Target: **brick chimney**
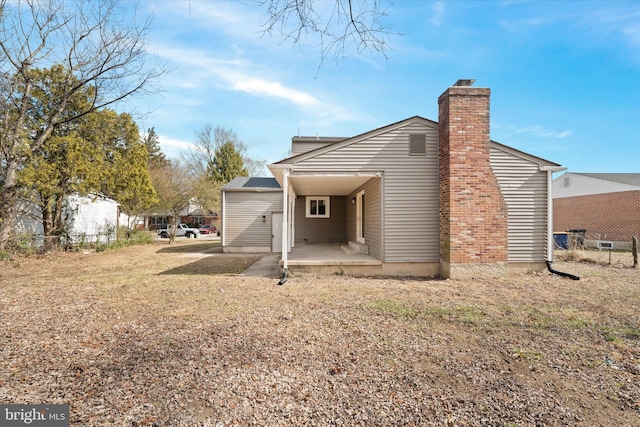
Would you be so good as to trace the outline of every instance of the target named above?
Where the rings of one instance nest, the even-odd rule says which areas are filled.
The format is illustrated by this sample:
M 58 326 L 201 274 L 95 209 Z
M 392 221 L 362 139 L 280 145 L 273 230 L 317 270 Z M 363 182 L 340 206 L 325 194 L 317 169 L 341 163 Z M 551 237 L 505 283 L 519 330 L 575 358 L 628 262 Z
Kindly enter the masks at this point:
M 455 85 L 447 89 L 439 98 L 439 168 L 440 190 L 440 269 L 442 276 L 453 278 L 493 277 L 506 275 L 507 249 L 507 208 L 497 180 L 490 165 L 490 89 L 470 87 L 475 80 L 459 80 Z

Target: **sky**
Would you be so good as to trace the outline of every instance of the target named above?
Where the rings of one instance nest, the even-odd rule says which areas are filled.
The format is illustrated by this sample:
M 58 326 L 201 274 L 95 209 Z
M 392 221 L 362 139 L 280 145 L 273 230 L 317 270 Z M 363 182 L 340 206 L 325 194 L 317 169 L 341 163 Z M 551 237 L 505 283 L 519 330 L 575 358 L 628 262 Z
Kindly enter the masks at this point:
M 351 137 L 416 115 L 437 121 L 437 97 L 459 79 L 477 79 L 474 86 L 491 88 L 491 139 L 567 167 L 569 172 L 640 173 L 640 1 L 422 1 L 400 0 L 386 4 L 386 15 L 380 21 L 388 30 L 386 55 L 360 51 L 350 44 L 336 60 L 332 55 L 323 60 L 318 36 L 310 33 L 296 44 L 276 32 L 270 35 L 263 32 L 269 14 L 257 1 L 142 0 L 138 5 L 138 14 L 153 14 L 152 28 L 148 35 L 148 51 L 164 62 L 168 71 L 154 82 L 160 92 L 129 99 L 122 109 L 146 114 L 137 122 L 143 130 L 154 127 L 165 155 L 177 159 L 207 124 L 232 129 L 247 146 L 249 156 L 272 163 L 287 157 L 293 135 Z M 321 15 L 332 9 L 334 1 L 320 0 L 314 3 Z

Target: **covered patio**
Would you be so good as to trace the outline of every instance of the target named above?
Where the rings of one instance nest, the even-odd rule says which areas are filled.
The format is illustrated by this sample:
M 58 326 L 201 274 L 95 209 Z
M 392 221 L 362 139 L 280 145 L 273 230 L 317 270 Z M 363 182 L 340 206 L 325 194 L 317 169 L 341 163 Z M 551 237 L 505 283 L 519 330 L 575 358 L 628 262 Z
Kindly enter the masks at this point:
M 321 266 L 325 265 L 338 266 L 351 266 L 355 265 L 368 266 L 378 266 L 382 264 L 382 261 L 373 257 L 350 248 L 347 244 L 336 244 L 299 244 L 292 248 L 288 255 L 288 262 L 289 266 Z
M 344 271 L 346 267 L 378 268 L 383 264 L 381 253 L 381 181 L 382 173 L 378 171 L 338 171 L 326 172 L 294 170 L 281 166 L 270 165 L 271 170 L 283 189 L 283 205 L 282 226 L 280 230 L 274 229 L 274 236 L 281 237 L 281 244 L 274 244 L 275 251 L 283 253 L 280 264 L 284 270 L 293 267 L 297 270 L 329 271 L 334 272 L 338 270 Z M 374 250 L 370 253 L 371 241 L 374 245 Z M 367 194 L 367 203 L 365 208 L 365 190 Z
M 382 267 L 383 262 L 380 260 L 351 248 L 346 243 L 342 244 L 336 243 L 326 243 L 322 244 L 299 244 L 292 248 L 288 255 L 288 268 L 296 272 L 323 274 L 339 273 L 373 275 Z M 279 263 L 282 268 L 284 265 L 282 258 Z

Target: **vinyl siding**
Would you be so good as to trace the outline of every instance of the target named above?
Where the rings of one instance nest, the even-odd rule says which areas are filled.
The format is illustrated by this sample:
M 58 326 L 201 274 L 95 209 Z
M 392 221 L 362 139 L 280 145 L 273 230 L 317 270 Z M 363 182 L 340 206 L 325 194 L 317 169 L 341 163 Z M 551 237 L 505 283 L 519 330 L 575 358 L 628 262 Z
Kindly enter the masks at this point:
M 283 203 L 282 192 L 252 192 L 242 191 L 238 192 L 228 191 L 225 194 L 225 201 L 223 215 L 223 227 L 225 246 L 242 247 L 248 246 L 271 247 L 271 212 L 282 212 Z M 266 222 L 262 222 L 262 215 L 266 216 Z
M 363 186 L 347 197 L 347 237 L 349 241 L 356 241 L 356 206 L 351 204 L 350 200 L 356 197 L 357 193 L 364 189 L 365 193 L 365 229 L 364 231 L 365 243 L 369 248 L 369 255 L 382 260 L 382 240 L 381 191 L 380 192 L 381 179 L 377 178 L 372 178 Z
M 492 147 L 491 152 L 491 165 L 497 178 L 508 208 L 508 262 L 541 262 L 545 260 L 547 240 L 547 173 L 539 171 L 539 165 L 517 156 Z
M 317 141 L 310 142 L 308 141 L 294 141 L 292 145 L 291 155 L 293 156 L 317 149 L 325 146 L 330 144 L 329 142 Z
M 378 214 L 383 218 L 384 246 L 382 249 L 382 238 L 378 246 L 384 262 L 439 262 L 439 190 L 438 167 L 438 140 L 437 125 L 424 122 L 412 122 L 407 125 L 321 154 L 295 163 L 295 171 L 356 172 L 383 172 L 382 189 L 384 201 Z M 426 134 L 427 153 L 423 156 L 409 156 L 409 133 L 422 133 Z
M 346 196 L 338 197 L 334 196 L 330 198 L 330 218 L 307 218 L 305 210 L 306 208 L 306 196 L 300 196 L 296 198 L 295 209 L 295 243 L 347 243 L 345 226 L 346 220 Z

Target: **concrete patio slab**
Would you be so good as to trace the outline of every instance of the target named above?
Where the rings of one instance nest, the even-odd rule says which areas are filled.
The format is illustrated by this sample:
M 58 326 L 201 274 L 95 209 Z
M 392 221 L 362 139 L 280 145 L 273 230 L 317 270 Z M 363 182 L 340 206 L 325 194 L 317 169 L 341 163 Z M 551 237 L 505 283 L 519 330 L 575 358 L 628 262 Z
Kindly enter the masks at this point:
M 368 255 L 350 249 L 345 242 L 344 244 L 297 244 L 288 255 L 288 263 L 289 267 L 296 266 L 378 266 L 382 265 L 382 261 Z M 280 261 L 281 266 L 283 261 Z

